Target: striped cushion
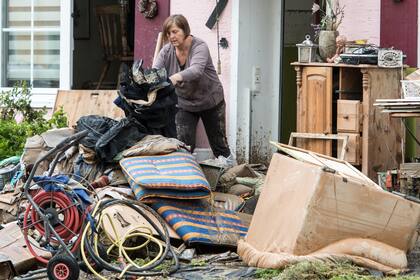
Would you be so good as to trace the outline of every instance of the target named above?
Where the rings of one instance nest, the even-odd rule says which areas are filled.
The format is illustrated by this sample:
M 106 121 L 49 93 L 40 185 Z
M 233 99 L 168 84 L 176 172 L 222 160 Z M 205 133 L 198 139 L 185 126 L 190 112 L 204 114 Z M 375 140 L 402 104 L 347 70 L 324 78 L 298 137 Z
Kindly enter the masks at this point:
M 177 233 L 187 245 L 197 244 L 220 245 L 237 246 L 237 241 L 245 236 L 248 230 L 248 226 L 240 219 L 236 212 L 213 207 L 205 200 L 184 201 L 166 200 L 160 200 L 150 205 L 168 222 L 168 223 Z
M 120 164 L 125 175 L 130 185 L 138 200 L 145 201 L 150 198 L 155 197 L 183 199 L 198 199 L 210 197 L 210 187 L 199 165 L 194 159 L 190 153 L 182 151 L 178 151 L 167 155 L 147 156 L 142 156 L 126 158 L 121 160 Z

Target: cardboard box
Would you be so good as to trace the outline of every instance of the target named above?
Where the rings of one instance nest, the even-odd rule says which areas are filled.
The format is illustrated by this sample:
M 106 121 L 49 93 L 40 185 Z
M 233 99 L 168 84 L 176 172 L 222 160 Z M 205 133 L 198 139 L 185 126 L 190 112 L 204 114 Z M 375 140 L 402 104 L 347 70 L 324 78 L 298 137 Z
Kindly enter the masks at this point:
M 417 238 L 416 229 L 420 221 L 420 205 L 409 201 L 383 190 L 360 172 L 351 167 L 348 163 L 287 146 L 295 158 L 279 154 L 274 154 L 271 162 L 263 189 L 249 228 L 245 241 L 259 251 L 274 253 L 287 253 L 295 255 L 307 255 L 337 241 L 349 238 L 367 238 L 382 242 L 405 252 L 413 246 Z

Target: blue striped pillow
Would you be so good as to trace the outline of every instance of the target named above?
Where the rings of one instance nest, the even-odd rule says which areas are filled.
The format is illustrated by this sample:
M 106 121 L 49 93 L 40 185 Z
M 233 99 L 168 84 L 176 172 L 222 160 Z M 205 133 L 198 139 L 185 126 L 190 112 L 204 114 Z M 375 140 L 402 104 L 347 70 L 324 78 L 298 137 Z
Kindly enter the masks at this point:
M 153 197 L 184 199 L 198 199 L 210 197 L 210 187 L 199 165 L 194 159 L 190 153 L 182 151 L 178 151 L 166 155 L 146 156 L 141 156 L 125 158 L 119 162 L 137 199 L 143 201 Z
M 150 204 L 168 223 L 177 233 L 187 245 L 191 245 L 195 243 L 200 244 L 237 246 L 238 239 L 244 238 L 248 230 L 248 225 L 241 221 L 236 212 L 213 207 L 205 200 L 183 201 L 163 200 Z

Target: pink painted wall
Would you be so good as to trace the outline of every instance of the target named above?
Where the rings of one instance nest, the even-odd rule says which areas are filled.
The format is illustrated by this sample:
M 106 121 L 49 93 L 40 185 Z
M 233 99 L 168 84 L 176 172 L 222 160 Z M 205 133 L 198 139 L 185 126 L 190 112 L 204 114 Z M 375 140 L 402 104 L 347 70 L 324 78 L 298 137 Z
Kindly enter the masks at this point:
M 381 1 L 377 0 L 360 0 L 356 1 L 352 0 L 340 0 L 340 4 L 345 5 L 345 15 L 342 23 L 339 28 L 340 34 L 345 35 L 348 40 L 363 39 L 368 39 L 368 42 L 379 45 L 380 41 L 380 15 Z
M 170 0 L 170 14 L 183 14 L 189 22 L 192 35 L 193 35 L 202 39 L 208 44 L 214 65 L 217 67 L 217 39 L 216 26 L 211 30 L 204 25 L 215 7 L 216 0 L 201 0 L 197 1 L 185 0 Z M 219 77 L 223 85 L 227 107 L 226 116 L 228 116 L 229 108 L 228 100 L 230 84 L 230 56 L 231 54 L 230 47 L 232 43 L 231 32 L 231 22 L 232 0 L 230 0 L 221 14 L 219 24 L 219 34 L 220 38 L 225 37 L 229 43 L 229 48 L 225 49 L 220 48 L 221 70 L 221 74 Z M 199 147 L 208 147 L 208 143 L 203 126 L 200 122 L 199 128 L 197 132 L 198 136 L 196 146 Z
M 135 12 L 135 42 L 134 55 L 135 59 L 143 59 L 145 68 L 151 67 L 152 62 L 158 34 L 162 29 L 162 24 L 165 19 L 169 16 L 169 0 L 157 0 L 158 8 L 158 14 L 152 19 L 148 19 L 143 16 L 140 12 L 137 6 L 138 1 L 136 1 Z
M 381 47 L 394 47 L 403 51 L 407 55 L 405 63 L 413 67 L 417 67 L 417 36 L 418 32 L 417 28 L 418 14 L 418 1 L 405 1 L 397 2 L 386 0 L 381 0 Z

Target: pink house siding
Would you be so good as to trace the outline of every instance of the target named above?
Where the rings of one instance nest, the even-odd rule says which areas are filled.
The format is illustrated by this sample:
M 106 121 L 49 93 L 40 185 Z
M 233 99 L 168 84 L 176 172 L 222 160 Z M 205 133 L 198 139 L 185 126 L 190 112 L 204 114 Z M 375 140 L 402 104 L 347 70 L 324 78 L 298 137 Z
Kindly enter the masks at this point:
M 183 14 L 188 19 L 191 29 L 191 34 L 204 40 L 208 44 L 214 65 L 217 67 L 217 39 L 216 26 L 211 30 L 204 25 L 207 21 L 215 6 L 216 1 L 212 0 L 201 0 L 197 1 L 185 0 L 170 0 L 170 14 Z M 220 48 L 221 74 L 219 77 L 223 85 L 225 97 L 227 104 L 227 115 L 229 112 L 229 107 L 228 100 L 230 84 L 230 57 L 231 53 L 230 48 L 224 49 Z M 231 20 L 232 0 L 230 0 L 221 14 L 219 24 L 219 34 L 220 38 L 225 37 L 231 46 L 233 42 L 231 36 Z M 197 147 L 208 147 L 207 137 L 205 137 L 205 132 L 201 123 L 197 132 L 198 136 L 197 141 Z
M 418 2 L 413 0 L 398 2 L 386 0 L 381 0 L 381 46 L 386 47 L 394 47 L 403 51 L 407 56 L 405 63 L 413 67 L 417 66 L 417 40 Z
M 356 1 L 352 0 L 340 0 L 340 4 L 345 5 L 345 15 L 342 23 L 339 28 L 340 34 L 345 35 L 348 40 L 363 39 L 368 39 L 368 42 L 379 45 L 380 41 L 380 24 L 381 16 L 380 11 L 381 5 L 381 1 L 377 0 L 360 0 Z
M 146 19 L 140 12 L 137 6 L 135 8 L 135 42 L 134 55 L 135 59 L 143 59 L 145 67 L 150 67 L 152 62 L 158 33 L 161 31 L 163 22 L 169 15 L 169 5 L 170 0 L 157 0 L 158 6 L 158 13 L 156 17 L 152 19 Z

